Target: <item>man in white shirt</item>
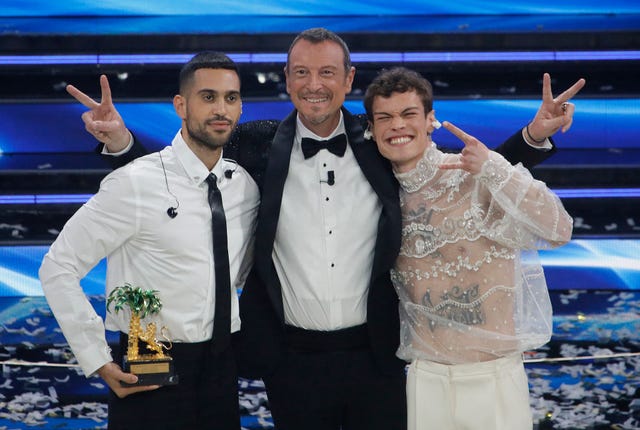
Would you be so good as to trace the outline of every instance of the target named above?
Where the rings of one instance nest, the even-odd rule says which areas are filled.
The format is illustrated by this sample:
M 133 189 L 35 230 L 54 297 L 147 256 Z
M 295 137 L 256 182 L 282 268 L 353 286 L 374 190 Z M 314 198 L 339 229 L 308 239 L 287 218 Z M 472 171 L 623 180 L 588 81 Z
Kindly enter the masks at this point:
M 283 121 L 256 121 L 240 124 L 227 153 L 249 171 L 261 189 L 261 204 L 256 231 L 256 259 L 240 298 L 242 326 L 236 345 L 241 376 L 264 379 L 273 419 L 278 430 L 385 430 L 406 428 L 405 363 L 394 355 L 399 345 L 398 299 L 389 275 L 400 248 L 401 222 L 397 183 L 390 166 L 373 143 L 363 140 L 366 116 L 352 114 L 342 106 L 356 76 L 347 45 L 338 35 L 322 27 L 302 31 L 290 45 L 285 72 L 287 89 L 295 108 Z M 110 99 L 108 84 L 103 80 L 103 100 L 98 104 L 72 87 L 69 92 L 91 110 L 82 114 L 87 130 L 104 144 L 103 151 L 111 154 L 114 167 L 146 152 L 139 142 L 131 137 Z M 556 152 L 549 138 L 561 125 L 565 131 L 570 125 L 573 106 L 560 119 L 549 103 L 544 102 L 529 127 L 519 130 L 497 149 L 512 163 L 522 162 L 527 168 L 539 163 Z M 315 145 L 309 139 L 327 141 Z
M 230 333 L 240 330 L 237 289 L 242 287 L 253 257 L 252 247 L 259 197 L 258 187 L 245 170 L 232 161 L 222 158 L 223 148 L 237 124 L 241 113 L 240 80 L 235 63 L 224 54 L 207 52 L 196 55 L 181 69 L 180 91 L 173 101 L 176 112 L 182 119 L 182 127 L 168 148 L 141 158 L 113 172 L 102 181 L 99 191 L 69 220 L 44 258 L 39 274 L 47 300 L 86 376 L 98 373 L 111 388 L 109 402 L 109 428 L 196 428 L 235 429 L 240 428 L 236 362 L 231 346 L 216 348 L 214 316 L 216 307 L 216 284 L 218 263 L 213 250 L 216 231 L 212 233 L 212 210 L 208 201 L 209 188 L 217 186 L 222 196 L 226 226 L 231 303 Z M 158 328 L 157 339 L 164 339 L 160 330 L 163 326 L 174 344 L 170 351 L 180 383 L 170 386 L 123 387 L 119 382 L 136 383 L 137 376 L 122 371 L 119 365 L 127 342 L 128 312 L 107 313 L 105 324 L 91 306 L 79 283 L 83 276 L 105 256 L 107 260 L 106 294 L 126 283 L 157 291 L 163 308 L 153 318 Z M 121 349 L 112 357 L 105 335 L 105 328 L 121 332 Z

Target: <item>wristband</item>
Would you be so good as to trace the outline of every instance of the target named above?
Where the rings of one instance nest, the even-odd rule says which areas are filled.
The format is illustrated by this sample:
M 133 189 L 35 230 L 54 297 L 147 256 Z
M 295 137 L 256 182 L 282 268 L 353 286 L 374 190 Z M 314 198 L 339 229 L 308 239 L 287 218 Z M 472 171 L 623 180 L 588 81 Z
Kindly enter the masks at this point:
M 532 137 L 529 131 L 529 125 L 531 124 L 527 124 L 526 129 L 526 133 L 527 135 L 531 141 L 537 144 L 540 144 L 546 141 L 547 138 L 543 138 L 542 140 L 537 140 Z

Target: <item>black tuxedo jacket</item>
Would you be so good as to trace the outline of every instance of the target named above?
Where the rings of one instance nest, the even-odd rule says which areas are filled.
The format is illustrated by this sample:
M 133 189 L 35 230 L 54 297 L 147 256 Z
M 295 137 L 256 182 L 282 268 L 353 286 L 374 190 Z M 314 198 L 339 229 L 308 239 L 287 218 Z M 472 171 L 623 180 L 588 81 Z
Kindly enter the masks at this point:
M 272 254 L 285 181 L 287 177 L 291 153 L 295 136 L 297 112 L 293 111 L 279 126 L 273 140 L 264 174 L 260 208 L 256 233 L 254 266 L 240 298 L 242 329 L 238 337 L 239 364 L 241 373 L 254 377 L 267 375 L 276 368 L 284 345 L 283 337 L 284 319 L 281 286 L 272 259 Z M 370 276 L 367 306 L 367 317 L 370 342 L 379 367 L 389 372 L 402 371 L 404 363 L 394 356 L 399 343 L 398 298 L 390 281 L 389 273 L 399 252 L 401 232 L 401 219 L 397 184 L 388 162 L 380 155 L 374 142 L 363 140 L 363 127 L 359 120 L 343 109 L 345 127 L 349 144 L 362 171 L 382 204 L 382 210 L 379 220 L 370 220 L 378 225 L 372 272 Z
M 282 197 L 295 136 L 297 111 L 293 111 L 284 121 L 256 121 L 240 124 L 224 150 L 224 156 L 235 160 L 251 174 L 261 190 L 261 203 L 258 215 L 255 246 L 255 261 L 240 297 L 241 330 L 234 337 L 240 375 L 250 378 L 265 377 L 275 371 L 284 354 L 284 313 L 281 286 L 272 259 L 272 253 Z M 403 371 L 405 363 L 394 356 L 399 344 L 399 322 L 398 299 L 391 282 L 389 272 L 399 252 L 401 236 L 401 218 L 397 184 L 388 161 L 380 155 L 374 142 L 363 140 L 363 131 L 367 119 L 362 115 L 352 115 L 343 108 L 345 126 L 349 143 L 360 167 L 382 204 L 382 211 L 377 223 L 378 228 L 372 272 L 369 281 L 367 308 L 367 324 L 372 352 L 381 372 L 387 374 Z M 519 131 L 495 149 L 513 163 L 521 162 L 528 168 L 543 161 L 555 152 L 555 147 L 546 153 L 527 146 Z M 129 156 L 107 157 L 113 166 L 117 167 L 146 152 L 143 146 L 136 140 Z

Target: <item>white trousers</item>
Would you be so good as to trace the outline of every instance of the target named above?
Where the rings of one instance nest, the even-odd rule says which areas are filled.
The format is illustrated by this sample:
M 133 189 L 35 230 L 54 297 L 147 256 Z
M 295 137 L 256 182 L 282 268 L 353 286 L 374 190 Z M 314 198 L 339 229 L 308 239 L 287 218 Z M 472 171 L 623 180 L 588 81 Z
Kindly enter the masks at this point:
M 529 398 L 528 381 L 520 354 L 485 362 L 456 365 L 447 365 L 420 360 L 413 361 L 409 367 L 407 379 L 408 430 L 531 430 L 533 426 Z

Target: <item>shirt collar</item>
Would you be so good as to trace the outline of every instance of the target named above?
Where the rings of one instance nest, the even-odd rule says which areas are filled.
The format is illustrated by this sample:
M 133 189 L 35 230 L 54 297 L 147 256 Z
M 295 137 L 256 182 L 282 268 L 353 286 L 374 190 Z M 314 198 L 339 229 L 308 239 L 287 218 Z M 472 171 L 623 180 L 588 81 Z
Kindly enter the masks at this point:
M 204 182 L 211 172 L 216 175 L 219 184 L 224 176 L 224 172 L 227 168 L 228 162 L 222 158 L 223 152 L 220 158 L 211 171 L 210 172 L 198 157 L 197 157 L 185 142 L 181 134 L 181 130 L 179 130 L 173 140 L 172 143 L 173 150 L 176 158 L 182 166 L 185 172 L 191 181 L 199 185 Z
M 394 172 L 395 176 L 403 190 L 409 193 L 415 192 L 419 190 L 429 182 L 437 175 L 446 172 L 438 167 L 444 159 L 444 154 L 437 148 L 435 142 L 430 142 L 425 149 L 423 155 L 414 168 L 404 173 Z

